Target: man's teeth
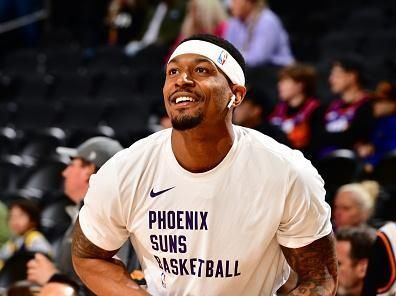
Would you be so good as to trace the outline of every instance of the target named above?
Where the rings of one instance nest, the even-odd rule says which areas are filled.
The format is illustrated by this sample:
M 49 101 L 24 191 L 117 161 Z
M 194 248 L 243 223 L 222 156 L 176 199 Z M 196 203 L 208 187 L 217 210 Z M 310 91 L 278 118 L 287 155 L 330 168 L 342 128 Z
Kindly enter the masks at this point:
M 176 104 L 182 102 L 193 102 L 194 100 L 193 98 L 189 97 L 180 97 L 176 99 Z

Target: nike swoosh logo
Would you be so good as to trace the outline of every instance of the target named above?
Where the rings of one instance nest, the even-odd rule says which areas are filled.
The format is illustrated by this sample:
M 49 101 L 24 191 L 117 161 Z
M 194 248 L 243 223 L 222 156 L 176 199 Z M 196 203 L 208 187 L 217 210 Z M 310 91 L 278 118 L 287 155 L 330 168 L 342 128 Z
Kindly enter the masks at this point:
M 154 188 L 152 189 L 150 193 L 150 197 L 155 198 L 153 197 L 157 197 L 157 196 L 162 194 L 174 188 L 176 188 L 174 187 L 176 186 L 172 187 L 156 192 L 154 192 Z

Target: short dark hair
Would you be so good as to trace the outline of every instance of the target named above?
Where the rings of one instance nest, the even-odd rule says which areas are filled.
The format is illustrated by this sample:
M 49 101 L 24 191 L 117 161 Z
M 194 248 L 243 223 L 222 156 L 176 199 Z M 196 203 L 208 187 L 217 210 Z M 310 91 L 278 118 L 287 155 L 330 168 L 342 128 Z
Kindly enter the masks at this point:
M 47 283 L 58 283 L 66 285 L 71 287 L 72 288 L 73 288 L 75 295 L 78 295 L 80 290 L 80 286 L 76 282 L 66 275 L 65 274 L 57 273 L 56 273 L 49 279 Z
M 262 114 L 267 115 L 271 109 L 271 100 L 270 100 L 268 95 L 265 91 L 260 88 L 248 84 L 246 88 L 247 90 L 244 100 L 246 100 L 257 106 L 260 106 L 262 109 Z
M 220 37 L 214 35 L 208 34 L 195 34 L 183 40 L 182 41 L 181 43 L 191 40 L 199 40 L 208 42 L 216 45 L 226 50 L 237 62 L 241 67 L 243 71 L 243 72 L 246 76 L 245 65 L 245 61 L 242 55 L 239 51 L 233 44 L 226 40 Z
M 17 207 L 19 208 L 28 215 L 31 222 L 38 228 L 40 225 L 40 209 L 37 205 L 37 204 L 30 200 L 26 199 L 19 199 L 15 201 L 13 201 L 9 206 L 10 211 L 12 208 Z
M 358 227 L 345 227 L 338 229 L 336 233 L 336 237 L 337 241 L 346 241 L 350 242 L 351 246 L 349 255 L 352 260 L 356 261 L 369 258 L 371 248 L 375 240 L 376 236 L 376 232 L 373 228 L 366 226 L 360 226 Z
M 358 55 L 352 54 L 347 54 L 349 55 L 345 55 L 335 58 L 332 63 L 332 67 L 337 66 L 341 67 L 344 71 L 352 73 L 356 75 L 357 84 L 362 85 L 366 82 L 366 79 L 364 69 L 364 63 L 362 58 Z

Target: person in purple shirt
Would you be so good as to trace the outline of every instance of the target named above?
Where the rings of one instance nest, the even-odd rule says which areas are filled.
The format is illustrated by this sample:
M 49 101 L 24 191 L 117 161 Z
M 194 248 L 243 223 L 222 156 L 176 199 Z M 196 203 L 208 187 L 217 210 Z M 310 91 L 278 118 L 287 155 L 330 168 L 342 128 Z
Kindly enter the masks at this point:
M 267 64 L 282 66 L 288 65 L 294 62 L 294 59 L 290 47 L 288 35 L 278 17 L 268 6 L 265 0 L 230 0 L 230 11 L 233 16 L 229 21 L 228 28 L 224 37 L 240 50 L 245 59 L 247 65 L 251 67 Z

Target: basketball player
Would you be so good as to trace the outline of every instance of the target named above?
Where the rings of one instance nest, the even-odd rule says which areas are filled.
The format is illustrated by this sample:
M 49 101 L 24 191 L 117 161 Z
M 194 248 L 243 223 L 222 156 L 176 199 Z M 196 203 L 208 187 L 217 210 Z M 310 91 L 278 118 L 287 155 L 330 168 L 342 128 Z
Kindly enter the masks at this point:
M 232 112 L 243 100 L 245 93 L 244 61 L 239 52 L 228 42 L 210 35 L 197 35 L 183 41 L 172 54 L 166 68 L 166 79 L 163 89 L 165 105 L 174 128 L 161 131 L 141 140 L 113 157 L 90 181 L 90 187 L 75 227 L 72 248 L 74 265 L 78 274 L 88 287 L 100 295 L 273 295 L 287 279 L 291 268 L 297 273 L 299 280 L 290 295 L 334 295 L 337 281 L 337 273 L 333 234 L 330 222 L 330 209 L 324 200 L 323 180 L 300 152 L 294 151 L 257 131 L 232 125 Z M 148 289 L 141 288 L 130 279 L 124 268 L 114 263 L 111 258 L 127 238 L 130 238 L 142 264 Z

